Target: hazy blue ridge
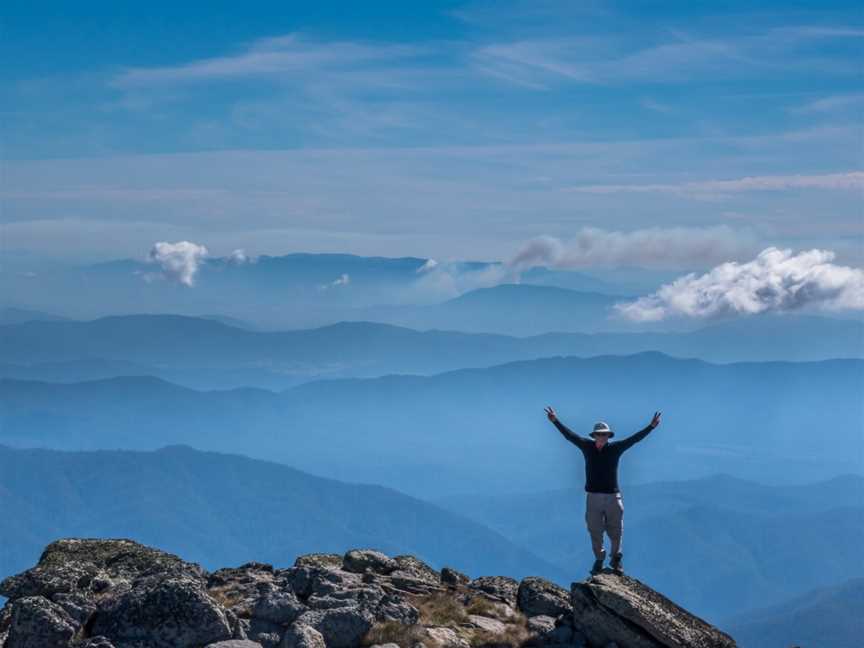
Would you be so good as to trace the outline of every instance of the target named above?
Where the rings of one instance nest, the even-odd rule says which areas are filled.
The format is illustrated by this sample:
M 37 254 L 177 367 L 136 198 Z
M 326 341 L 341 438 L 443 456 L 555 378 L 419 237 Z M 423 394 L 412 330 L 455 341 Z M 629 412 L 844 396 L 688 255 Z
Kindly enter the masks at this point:
M 197 318 L 175 315 L 130 315 L 106 317 L 91 321 L 33 321 L 0 327 L 0 376 L 63 383 L 125 375 L 152 375 L 201 390 L 249 386 L 280 390 L 315 379 L 334 377 L 373 377 L 391 373 L 427 375 L 462 368 L 487 367 L 506 362 L 561 355 L 591 356 L 608 354 L 625 355 L 654 349 L 678 357 L 693 357 L 715 362 L 792 360 L 801 361 L 864 356 L 864 322 L 807 316 L 745 318 L 680 333 L 549 333 L 526 337 L 438 330 L 418 330 L 372 322 L 342 322 L 318 328 L 276 332 L 262 332 L 225 324 L 226 318 Z
M 334 478 L 379 483 L 419 496 L 435 497 L 464 492 L 513 492 L 579 486 L 583 477 L 582 456 L 546 420 L 542 407 L 551 403 L 568 426 L 585 435 L 596 420 L 607 420 L 621 436 L 642 428 L 656 409 L 664 410 L 664 424 L 622 460 L 622 477 L 632 482 L 696 478 L 719 472 L 769 483 L 794 483 L 862 471 L 864 361 L 851 359 L 796 363 L 782 362 L 715 364 L 647 352 L 626 356 L 554 357 L 424 376 L 391 375 L 378 378 L 327 380 L 305 383 L 281 393 L 249 388 L 200 392 L 151 377 L 124 377 L 70 384 L 0 380 L 0 442 L 12 445 L 80 449 L 120 448 L 151 449 L 174 442 L 273 459 Z M 819 431 L 830 428 L 833 443 L 823 443 Z
M 741 648 L 787 648 L 792 645 L 815 646 L 822 648 L 858 648 L 864 635 L 864 578 L 853 578 L 836 584 L 811 591 L 780 604 L 752 611 L 730 619 L 722 626 L 733 635 Z
M 287 567 L 298 554 L 317 552 L 343 552 L 355 547 L 374 547 L 389 554 L 411 553 L 435 566 L 456 565 L 476 576 L 487 574 L 541 575 L 569 586 L 571 574 L 511 542 L 481 524 L 437 506 L 378 485 L 346 483 L 320 477 L 275 463 L 175 446 L 151 452 L 115 451 L 77 452 L 0 448 L 0 529 L 5 549 L 0 555 L 0 577 L 34 565 L 43 547 L 58 537 L 126 537 L 177 553 L 212 568 L 257 560 Z

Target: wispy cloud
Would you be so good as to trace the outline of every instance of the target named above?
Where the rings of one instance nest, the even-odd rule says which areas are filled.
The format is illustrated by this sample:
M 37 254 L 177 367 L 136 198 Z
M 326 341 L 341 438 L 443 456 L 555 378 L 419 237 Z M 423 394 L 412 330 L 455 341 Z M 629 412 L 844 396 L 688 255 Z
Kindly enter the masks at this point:
M 356 69 L 364 64 L 415 57 L 425 52 L 424 48 L 416 45 L 386 44 L 373 44 L 345 41 L 318 42 L 305 39 L 296 33 L 281 36 L 260 39 L 252 43 L 245 49 L 235 54 L 202 59 L 172 66 L 126 69 L 114 79 L 114 85 L 121 87 L 186 82 L 260 78 L 287 78 L 306 73 L 342 69 L 348 67 Z
M 641 106 L 646 109 L 657 113 L 666 114 L 672 113 L 674 111 L 673 107 L 665 103 L 660 102 L 651 98 L 644 98 L 639 101 Z
M 826 114 L 848 109 L 857 109 L 864 108 L 864 93 L 850 93 L 833 95 L 821 98 L 790 109 L 790 112 L 801 114 Z
M 842 59 L 829 66 L 825 59 L 815 57 L 806 51 L 806 45 L 819 40 L 861 38 L 864 32 L 855 29 L 812 27 L 795 27 L 764 30 L 760 33 L 721 38 L 689 35 L 683 32 L 673 32 L 667 40 L 634 49 L 626 41 L 612 36 L 585 38 L 543 38 L 486 44 L 475 49 L 472 56 L 477 69 L 482 72 L 517 84 L 544 88 L 555 82 L 566 82 L 604 85 L 625 82 L 681 83 L 694 80 L 713 79 L 753 78 L 763 75 L 786 75 L 804 70 L 819 70 L 829 74 L 856 75 L 860 70 Z
M 828 310 L 864 309 L 864 270 L 831 263 L 835 256 L 832 251 L 815 249 L 795 254 L 791 250 L 771 247 L 761 251 L 754 260 L 744 263 L 726 262 L 701 275 L 691 273 L 663 286 L 654 293 L 634 301 L 616 304 L 618 311 L 627 318 L 638 321 L 655 321 L 677 316 L 711 318 L 742 314 L 794 311 L 810 307 Z
M 565 191 L 581 193 L 600 194 L 633 193 L 667 193 L 684 195 L 725 194 L 760 191 L 777 191 L 797 189 L 840 190 L 864 190 L 864 172 L 853 171 L 844 173 L 815 175 L 763 176 L 753 176 L 728 180 L 713 180 L 672 184 L 632 184 L 586 185 L 566 188 Z

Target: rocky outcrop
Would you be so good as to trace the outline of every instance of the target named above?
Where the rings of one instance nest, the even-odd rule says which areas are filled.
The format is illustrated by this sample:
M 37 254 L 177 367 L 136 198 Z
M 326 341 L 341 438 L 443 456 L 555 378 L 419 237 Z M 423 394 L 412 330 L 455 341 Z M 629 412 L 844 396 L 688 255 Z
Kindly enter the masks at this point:
M 356 548 L 341 554 L 306 554 L 284 569 L 257 562 L 210 572 L 170 554 L 126 540 L 92 540 L 68 539 L 49 544 L 35 567 L 0 583 L 0 593 L 9 599 L 0 613 L 0 648 L 355 648 L 361 646 L 396 648 L 470 648 L 474 647 L 625 648 L 733 648 L 732 639 L 633 578 L 604 573 L 572 584 L 570 592 L 542 578 L 530 577 L 518 581 L 504 576 L 469 577 L 448 566 L 439 572 L 412 555 L 389 556 L 374 549 Z
M 600 573 L 581 583 L 573 583 L 571 587 L 571 598 L 575 627 L 584 634 L 590 644 L 605 645 L 610 643 L 635 648 L 682 648 L 696 646 L 703 648 L 729 648 L 736 645 L 732 638 L 706 622 L 683 609 L 665 597 L 634 578 L 607 573 Z

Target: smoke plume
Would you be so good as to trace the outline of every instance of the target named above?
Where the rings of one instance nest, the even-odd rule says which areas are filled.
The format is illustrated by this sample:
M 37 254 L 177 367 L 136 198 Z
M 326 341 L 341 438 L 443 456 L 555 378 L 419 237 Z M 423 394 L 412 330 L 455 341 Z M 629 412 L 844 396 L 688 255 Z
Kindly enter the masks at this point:
M 649 228 L 624 232 L 587 227 L 582 229 L 568 242 L 546 236 L 538 237 L 527 242 L 508 263 L 510 267 L 521 271 L 532 266 L 543 266 L 551 268 L 606 267 L 635 266 L 650 268 L 685 268 L 715 263 L 756 252 L 750 236 L 726 226 L 702 228 Z

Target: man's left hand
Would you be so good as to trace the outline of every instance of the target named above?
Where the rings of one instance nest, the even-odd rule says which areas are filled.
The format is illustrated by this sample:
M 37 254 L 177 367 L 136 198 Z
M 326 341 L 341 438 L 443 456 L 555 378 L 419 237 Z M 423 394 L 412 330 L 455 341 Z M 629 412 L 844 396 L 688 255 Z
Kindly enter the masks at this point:
M 659 424 L 660 423 L 661 411 L 656 411 L 654 415 L 650 424 L 652 428 L 656 428 Z

